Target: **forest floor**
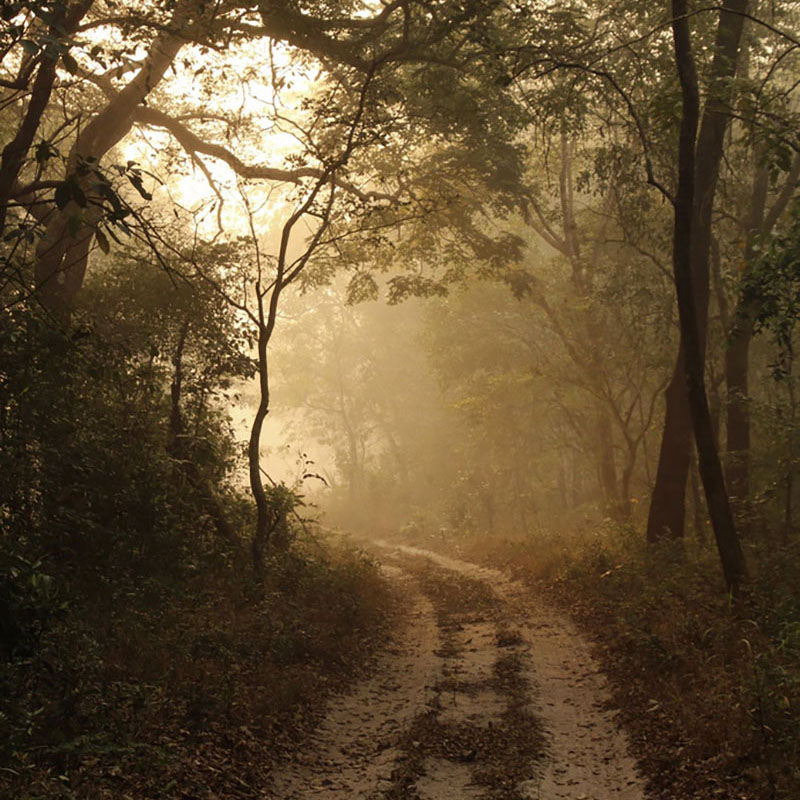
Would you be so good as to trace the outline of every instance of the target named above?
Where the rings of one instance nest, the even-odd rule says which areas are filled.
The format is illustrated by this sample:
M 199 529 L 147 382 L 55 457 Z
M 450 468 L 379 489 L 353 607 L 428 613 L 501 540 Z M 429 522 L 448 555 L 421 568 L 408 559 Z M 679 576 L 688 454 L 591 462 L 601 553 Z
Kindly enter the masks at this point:
M 611 707 L 608 689 L 587 643 L 563 614 L 542 605 L 527 588 L 498 571 L 400 544 L 376 543 L 371 546 L 404 606 L 403 620 L 370 677 L 330 702 L 326 715 L 304 746 L 272 771 L 269 795 L 278 800 L 298 800 L 314 797 L 354 800 L 467 800 L 474 797 L 495 800 L 637 800 L 644 797 L 644 783 L 628 751 L 628 742 Z

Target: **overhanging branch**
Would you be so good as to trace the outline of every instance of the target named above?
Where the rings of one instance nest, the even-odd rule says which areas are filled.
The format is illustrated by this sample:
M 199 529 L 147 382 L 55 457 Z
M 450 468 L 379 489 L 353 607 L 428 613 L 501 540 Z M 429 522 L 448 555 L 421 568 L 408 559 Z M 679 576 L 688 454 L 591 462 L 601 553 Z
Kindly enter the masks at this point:
M 239 176 L 246 179 L 263 180 L 300 185 L 304 179 L 318 179 L 324 175 L 324 169 L 312 167 L 303 167 L 289 169 L 260 165 L 247 164 L 223 145 L 205 141 L 180 122 L 165 113 L 154 108 L 141 106 L 135 111 L 135 120 L 143 124 L 161 128 L 168 131 L 188 154 L 195 158 L 200 154 L 212 157 L 225 163 Z M 364 202 L 374 201 L 397 202 L 398 195 L 374 191 L 364 191 L 354 184 L 333 175 L 330 179 L 333 184 Z

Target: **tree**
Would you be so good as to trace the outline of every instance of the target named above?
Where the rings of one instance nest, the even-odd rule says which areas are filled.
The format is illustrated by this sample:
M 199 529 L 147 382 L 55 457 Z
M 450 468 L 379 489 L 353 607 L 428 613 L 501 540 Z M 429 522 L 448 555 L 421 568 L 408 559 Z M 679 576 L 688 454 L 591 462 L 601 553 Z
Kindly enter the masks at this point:
M 728 590 L 735 595 L 746 576 L 746 568 L 728 497 L 707 400 L 704 377 L 705 321 L 697 301 L 707 302 L 708 280 L 707 272 L 711 209 L 716 179 L 714 164 L 701 164 L 699 159 L 716 156 L 718 162 L 726 120 L 705 118 L 706 137 L 700 123 L 700 104 L 686 0 L 673 0 L 672 5 L 675 58 L 680 81 L 682 101 L 678 161 L 678 185 L 675 199 L 673 251 L 673 264 L 681 327 L 682 359 L 686 385 L 685 393 L 691 415 L 704 489 Z M 743 22 L 741 14 L 745 9 L 734 5 L 722 10 L 717 40 L 718 52 L 735 61 Z M 710 113 L 723 116 L 722 108 L 717 107 Z M 651 525 L 655 515 L 651 507 Z M 702 282 L 698 288 L 698 271 Z
M 731 78 L 735 76 L 746 2 L 726 3 L 720 16 L 710 73 L 707 98 L 696 142 L 692 130 L 692 94 L 699 91 L 689 59 L 693 59 L 688 41 L 676 55 L 679 66 L 684 107 L 682 121 L 687 139 L 692 141 L 692 168 L 698 172 L 689 186 L 684 178 L 682 203 L 690 197 L 693 204 L 691 221 L 681 220 L 682 225 L 691 225 L 691 235 L 685 230 L 681 233 L 680 247 L 689 242 L 691 251 L 691 265 L 688 269 L 693 284 L 697 340 L 701 378 L 704 370 L 708 319 L 709 282 L 709 254 L 711 239 L 711 219 L 725 135 L 729 120 L 728 110 Z M 650 542 L 666 537 L 679 538 L 684 534 L 685 494 L 690 461 L 692 419 L 686 387 L 686 343 L 680 346 L 673 376 L 666 391 L 666 411 L 657 473 L 649 513 L 647 535 Z M 680 167 L 685 168 L 690 154 L 686 143 Z M 686 213 L 685 207 L 679 210 L 676 194 L 676 227 L 678 216 Z M 673 246 L 673 267 L 679 257 L 674 254 L 675 240 Z M 686 330 L 681 322 L 682 339 Z
M 598 131 L 584 118 L 571 123 L 582 132 L 569 136 L 563 127 L 559 139 L 545 150 L 550 156 L 536 171 L 536 175 L 553 170 L 554 198 L 540 188 L 528 190 L 529 209 L 524 223 L 549 247 L 558 253 L 565 266 L 566 287 L 557 286 L 542 267 L 546 255 L 539 252 L 528 256 L 527 277 L 519 288 L 530 295 L 549 322 L 572 366 L 567 380 L 576 383 L 577 375 L 596 410 L 585 418 L 590 428 L 585 434 L 592 444 L 586 457 L 595 458 L 606 513 L 618 519 L 631 517 L 630 481 L 655 407 L 655 391 L 661 382 L 657 339 L 649 336 L 654 325 L 641 325 L 639 319 L 658 317 L 664 304 L 655 287 L 648 293 L 640 291 L 645 280 L 653 287 L 664 280 L 624 238 L 629 216 L 643 213 L 642 208 L 633 211 L 626 195 L 634 191 L 627 161 L 636 156 L 624 145 L 598 109 Z M 647 201 L 635 193 L 638 203 Z M 643 415 L 639 414 L 643 406 L 649 410 Z M 643 348 L 643 336 L 650 346 Z M 520 279 L 512 273 L 511 282 Z
M 740 509 L 746 506 L 751 490 L 750 472 L 751 446 L 750 397 L 749 377 L 750 367 L 750 349 L 756 326 L 754 317 L 758 311 L 747 304 L 745 290 L 737 297 L 735 305 L 724 322 L 727 333 L 727 343 L 725 351 L 726 413 L 726 443 L 727 459 L 726 474 L 732 495 Z M 761 160 L 767 156 L 760 149 L 753 152 L 755 162 L 751 171 L 752 179 L 749 208 L 745 211 L 741 233 L 745 241 L 744 261 L 739 278 L 746 286 L 757 262 L 760 245 L 770 236 L 787 207 L 800 179 L 800 153 L 793 158 L 783 184 L 769 204 L 769 167 Z
M 229 520 L 218 482 L 224 480 L 224 470 L 218 468 L 229 460 L 215 448 L 213 437 L 203 435 L 209 424 L 214 425 L 232 381 L 252 378 L 256 369 L 248 353 L 251 341 L 235 311 L 207 281 L 198 280 L 194 272 L 186 272 L 188 244 L 183 242 L 184 259 L 173 258 L 163 263 L 153 263 L 147 248 L 127 249 L 116 254 L 88 283 L 85 295 L 77 309 L 95 325 L 111 328 L 116 320 L 117 335 L 161 365 L 169 391 L 169 419 L 164 435 L 165 450 L 172 462 L 174 484 L 196 498 L 212 522 L 223 544 L 237 547 L 241 539 Z M 193 258 L 202 263 L 205 271 L 219 285 L 229 285 L 231 266 L 240 255 L 237 248 L 224 245 L 195 247 Z M 180 231 L 175 231 L 176 242 L 181 240 Z
M 747 321 L 752 327 L 752 335 L 768 331 L 777 352 L 771 367 L 772 377 L 776 385 L 785 389 L 787 409 L 776 408 L 781 441 L 777 475 L 772 474 L 776 484 L 783 483 L 781 538 L 784 544 L 788 543 L 794 524 L 795 451 L 797 412 L 795 361 L 796 339 L 795 331 L 800 312 L 800 209 L 796 199 L 791 208 L 791 223 L 785 232 L 774 236 L 760 257 L 751 263 L 741 286 L 740 301 L 747 314 Z
M 260 431 L 269 408 L 268 345 L 273 334 L 280 295 L 302 272 L 321 248 L 341 257 L 344 240 L 355 231 L 366 237 L 430 213 L 432 200 L 417 177 L 409 181 L 414 164 L 406 157 L 420 146 L 421 119 L 438 140 L 456 134 L 466 142 L 480 140 L 488 153 L 491 115 L 475 115 L 455 123 L 442 115 L 443 93 L 431 91 L 431 71 L 448 77 L 453 99 L 477 97 L 476 88 L 458 74 L 465 63 L 490 65 L 495 57 L 483 37 L 492 28 L 488 18 L 478 35 L 473 26 L 482 8 L 450 8 L 435 18 L 423 4 L 391 3 L 373 17 L 349 17 L 332 8 L 317 16 L 287 5 L 258 7 L 259 25 L 232 6 L 210 8 L 189 0 L 172 7 L 157 8 L 154 20 L 140 34 L 146 56 L 132 67 L 125 48 L 109 51 L 92 43 L 91 30 L 106 24 L 119 25 L 125 34 L 146 9 L 135 7 L 109 21 L 101 5 L 87 7 L 87 22 L 75 30 L 84 35 L 70 44 L 83 50 L 81 64 L 71 60 L 67 66 L 93 89 L 92 104 L 75 99 L 68 82 L 62 83 L 63 105 L 75 110 L 76 119 L 62 124 L 42 112 L 34 121 L 45 143 L 39 165 L 27 164 L 27 182 L 15 182 L 12 193 L 22 214 L 33 214 L 33 225 L 23 216 L 12 234 L 19 241 L 37 243 L 33 279 L 22 291 L 35 293 L 52 314 L 67 324 L 84 279 L 93 242 L 106 251 L 122 230 L 168 251 L 171 247 L 146 213 L 153 208 L 154 179 L 130 159 L 125 166 L 109 164 L 114 149 L 136 126 L 165 130 L 206 177 L 218 199 L 218 220 L 226 197 L 206 160 L 222 163 L 239 181 L 281 183 L 297 190 L 269 265 L 264 261 L 249 208 L 254 275 L 253 295 L 233 302 L 254 323 L 262 398 L 256 413 L 250 443 L 250 477 L 257 508 L 254 559 L 260 572 L 269 538 L 268 515 L 259 459 Z M 168 76 L 171 70 L 184 79 L 195 69 L 195 77 L 207 68 L 198 61 L 211 50 L 244 46 L 256 38 L 284 44 L 285 60 L 269 55 L 264 66 L 271 72 L 272 123 L 297 140 L 284 168 L 246 162 L 234 149 L 232 131 L 241 132 L 234 114 L 182 107 Z M 303 84 L 307 95 L 288 109 L 282 100 L 296 80 Z M 298 226 L 311 223 L 310 239 L 296 257 Z M 176 348 L 174 391 L 181 394 L 181 347 Z M 378 148 L 406 160 L 396 173 L 385 155 L 377 156 Z M 310 87 L 309 69 L 312 62 L 323 70 L 313 92 Z M 52 144 L 55 131 L 69 146 L 64 158 Z M 512 156 L 514 147 L 502 148 L 496 136 L 490 146 Z M 215 134 L 209 138 L 190 128 L 190 124 Z M 134 209 L 135 194 L 150 205 Z M 121 184 L 127 181 L 132 189 L 126 195 Z M 220 121 L 228 130 L 219 137 Z M 425 91 L 412 93 L 415 84 Z
M 113 149 L 136 127 L 166 130 L 219 191 L 206 159 L 222 162 L 241 178 L 297 185 L 323 176 L 325 169 L 296 159 L 286 167 L 262 164 L 257 140 L 253 162 L 240 157 L 234 142 L 258 127 L 249 116 L 187 105 L 175 82 L 187 82 L 215 69 L 226 57 L 235 58 L 254 41 L 271 41 L 281 54 L 260 58 L 264 74 L 272 74 L 272 125 L 292 133 L 292 115 L 284 115 L 280 93 L 299 79 L 292 70 L 301 63 L 307 77 L 312 62 L 321 67 L 326 79 L 358 94 L 361 78 L 384 76 L 370 97 L 374 112 L 390 119 L 410 97 L 414 82 L 427 84 L 433 71 L 452 80 L 468 62 L 473 73 L 497 59 L 484 38 L 491 35 L 494 17 L 504 17 L 498 8 L 446 6 L 434 14 L 422 3 L 390 3 L 373 16 L 348 16 L 349 9 L 332 7 L 316 14 L 282 3 L 246 8 L 228 4 L 209 7 L 194 0 L 183 0 L 175 6 L 134 2 L 110 14 L 102 2 L 86 3 L 63 10 L 68 22 L 54 22 L 62 39 L 42 48 L 26 36 L 25 18 L 10 17 L 7 55 L 22 53 L 20 73 L 3 80 L 13 93 L 5 109 L 19 109 L 35 72 L 24 50 L 37 47 L 36 92 L 4 157 L 3 190 L 14 202 L 21 231 L 34 231 L 38 239 L 33 287 L 51 308 L 65 314 L 81 287 L 93 241 L 106 250 L 109 235 L 142 221 L 123 196 L 126 182 L 146 201 L 151 200 L 146 178 L 134 164 L 114 164 Z M 362 201 L 372 190 L 358 188 L 357 169 L 349 181 L 345 164 L 336 170 L 338 186 Z M 122 45 L 104 45 L 94 34 L 105 26 L 118 30 Z M 55 59 L 61 54 L 67 77 L 55 82 Z M 436 108 L 438 126 L 452 127 Z M 32 160 L 29 151 L 36 135 L 40 140 Z M 142 61 L 131 60 L 130 53 L 146 51 Z M 427 101 L 430 85 L 414 101 Z M 387 193 L 397 191 L 397 175 Z M 10 127 L 18 124 L 7 114 Z M 223 68 L 214 74 L 221 81 Z
M 762 249 L 785 217 L 800 180 L 800 156 L 792 142 L 797 117 L 796 104 L 792 90 L 797 65 L 793 58 L 795 45 L 781 29 L 791 30 L 796 21 L 791 7 L 772 6 L 766 15 L 771 27 L 751 23 L 746 27 L 742 58 L 742 114 L 732 127 L 733 140 L 728 148 L 729 176 L 723 176 L 721 211 L 727 212 L 719 222 L 713 253 L 718 302 L 726 336 L 725 357 L 726 409 L 726 475 L 733 498 L 739 511 L 747 511 L 751 494 L 750 349 L 754 334 L 756 308 L 748 308 L 745 297 L 750 274 L 759 264 Z M 723 293 L 727 284 L 733 286 L 730 298 Z M 736 242 L 736 249 L 725 246 L 732 240 Z

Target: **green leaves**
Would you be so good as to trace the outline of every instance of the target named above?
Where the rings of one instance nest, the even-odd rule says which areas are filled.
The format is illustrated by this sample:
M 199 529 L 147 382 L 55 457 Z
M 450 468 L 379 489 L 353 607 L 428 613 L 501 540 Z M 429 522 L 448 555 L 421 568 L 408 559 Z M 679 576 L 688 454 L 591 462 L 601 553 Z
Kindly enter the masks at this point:
M 71 202 L 75 202 L 80 208 L 84 208 L 89 204 L 85 193 L 81 187 L 75 174 L 73 174 L 55 187 L 54 200 L 58 209 L 62 210 Z
M 25 52 L 34 57 L 38 55 L 40 51 L 40 45 L 36 42 L 32 40 L 28 39 L 22 39 L 19 43 L 21 47 L 25 50 Z
M 139 170 L 129 169 L 126 175 L 129 181 L 144 200 L 150 201 L 153 197 L 151 193 L 145 189 L 141 173 Z
M 35 159 L 39 164 L 43 164 L 51 158 L 58 156 L 59 152 L 57 148 L 53 146 L 48 140 L 42 140 L 35 148 L 34 153 Z
M 793 355 L 793 334 L 800 317 L 800 204 L 795 204 L 792 214 L 792 222 L 785 232 L 773 238 L 760 259 L 746 274 L 742 287 L 744 301 L 741 307 L 753 316 L 756 331 L 770 331 L 779 352 L 778 362 L 773 365 L 773 378 L 780 379 L 787 377 Z
M 95 237 L 98 245 L 104 254 L 108 254 L 110 250 L 110 245 L 108 239 L 103 232 L 99 228 L 95 232 Z
M 78 64 L 74 57 L 68 52 L 65 51 L 61 56 L 62 62 L 64 66 L 71 75 L 76 75 L 79 69 Z
M 35 234 L 34 229 L 25 223 L 22 223 L 8 230 L 3 237 L 3 242 L 10 242 L 19 240 L 23 240 L 32 245 L 35 240 Z

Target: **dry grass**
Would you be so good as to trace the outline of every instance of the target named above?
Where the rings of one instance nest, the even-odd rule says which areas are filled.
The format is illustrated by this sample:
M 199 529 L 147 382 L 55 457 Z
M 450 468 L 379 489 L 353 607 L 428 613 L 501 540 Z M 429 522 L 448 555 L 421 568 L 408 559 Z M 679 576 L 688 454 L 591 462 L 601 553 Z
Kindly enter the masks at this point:
M 3 683 L 18 690 L 16 711 L 33 710 L 28 730 L 21 730 L 22 714 L 0 720 L 11 727 L 0 773 L 0 796 L 32 799 L 208 796 L 210 792 L 231 798 L 255 796 L 276 756 L 294 746 L 320 715 L 326 695 L 364 670 L 388 620 L 390 600 L 374 565 L 356 552 L 335 549 L 324 559 L 297 550 L 275 560 L 263 592 L 254 589 L 245 567 L 201 575 L 166 594 L 118 597 L 114 605 L 73 608 L 43 638 L 39 652 L 27 663 L 4 668 Z
M 666 549 L 646 551 L 637 533 L 608 527 L 578 541 L 554 540 L 469 544 L 469 554 L 508 567 L 566 606 L 597 644 L 597 652 L 614 684 L 615 691 L 656 796 L 747 800 L 796 799 L 800 792 L 800 548 L 748 548 L 753 577 L 747 596 L 733 604 L 725 594 L 715 553 L 708 546 L 689 545 L 688 552 Z

